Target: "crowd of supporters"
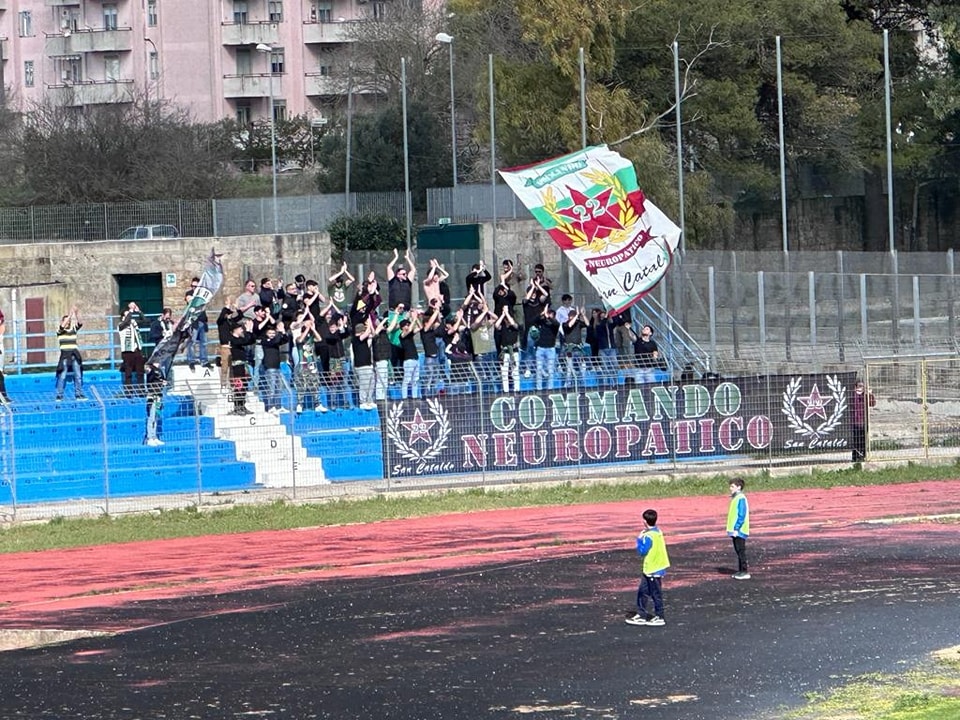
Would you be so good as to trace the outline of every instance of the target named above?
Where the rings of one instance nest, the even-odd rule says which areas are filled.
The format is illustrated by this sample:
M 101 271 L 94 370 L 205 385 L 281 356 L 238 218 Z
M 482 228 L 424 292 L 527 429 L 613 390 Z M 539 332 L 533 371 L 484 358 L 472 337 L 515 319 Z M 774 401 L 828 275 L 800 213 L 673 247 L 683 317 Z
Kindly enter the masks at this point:
M 610 319 L 601 307 L 588 312 L 576 306 L 570 293 L 555 299 L 554 285 L 539 263 L 527 279 L 511 260 L 504 260 L 496 279 L 482 261 L 473 265 L 464 279 L 465 298 L 453 301 L 444 265 L 431 258 L 418 287 L 418 270 L 409 252 L 401 257 L 396 249 L 381 278 L 374 270 L 357 279 L 344 263 L 322 289 L 317 281 L 298 274 L 292 282 L 269 278 L 247 281 L 243 292 L 223 306 L 216 321 L 220 349 L 221 383 L 230 390 L 235 414 L 246 414 L 246 392 L 257 392 L 269 413 L 278 414 L 290 411 L 283 404 L 284 375 L 288 375 L 296 394 L 296 411 L 318 411 L 355 406 L 372 411 L 394 386 L 400 398 L 430 397 L 475 386 L 477 381 L 504 393 L 519 391 L 524 377 L 537 389 L 576 385 L 590 373 L 602 384 L 653 382 L 662 360 L 650 325 L 635 331 L 626 313 Z

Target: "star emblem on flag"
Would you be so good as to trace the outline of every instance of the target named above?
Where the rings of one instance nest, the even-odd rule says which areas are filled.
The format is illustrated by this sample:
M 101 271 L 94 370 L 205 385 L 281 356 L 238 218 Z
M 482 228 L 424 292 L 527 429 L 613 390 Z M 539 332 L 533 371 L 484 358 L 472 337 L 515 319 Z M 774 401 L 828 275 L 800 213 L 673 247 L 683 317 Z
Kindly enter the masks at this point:
M 811 417 L 817 416 L 826 421 L 826 406 L 835 399 L 829 396 L 823 397 L 815 383 L 809 395 L 805 397 L 798 397 L 799 402 L 804 406 L 803 420 L 805 421 Z
M 612 193 L 612 188 L 606 188 L 594 196 L 590 196 L 574 188 L 568 186 L 573 205 L 567 208 L 557 210 L 558 214 L 570 220 L 573 225 L 584 233 L 587 239 L 591 241 L 596 238 L 605 238 L 615 230 L 623 230 L 624 228 L 618 217 L 610 208 L 610 197 Z
M 408 421 L 401 421 L 400 424 L 409 430 L 410 434 L 408 442 L 411 447 L 417 442 L 422 441 L 428 444 L 432 442 L 430 431 L 433 426 L 437 424 L 437 420 L 428 420 L 424 418 L 419 408 L 416 408 L 412 419 Z

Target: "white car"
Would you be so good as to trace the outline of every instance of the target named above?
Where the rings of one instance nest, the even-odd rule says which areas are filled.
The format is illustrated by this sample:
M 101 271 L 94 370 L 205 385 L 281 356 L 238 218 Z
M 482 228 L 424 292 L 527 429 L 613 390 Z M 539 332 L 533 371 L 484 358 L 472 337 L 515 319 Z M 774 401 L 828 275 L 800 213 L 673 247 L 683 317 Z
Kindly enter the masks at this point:
M 174 225 L 164 224 L 157 224 L 153 225 L 140 225 L 127 228 L 120 234 L 119 239 L 124 240 L 164 238 L 176 238 L 180 237 L 179 231 Z

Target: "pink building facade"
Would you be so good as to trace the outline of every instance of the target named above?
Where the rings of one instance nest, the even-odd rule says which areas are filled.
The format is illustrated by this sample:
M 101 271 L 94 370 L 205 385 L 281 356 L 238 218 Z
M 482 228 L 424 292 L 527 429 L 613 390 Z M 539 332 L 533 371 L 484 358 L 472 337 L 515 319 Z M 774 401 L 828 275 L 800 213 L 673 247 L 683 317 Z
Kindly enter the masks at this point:
M 385 0 L 111 0 L 0 0 L 0 63 L 7 102 L 24 110 L 45 99 L 69 107 L 128 102 L 136 94 L 166 98 L 188 109 L 196 121 L 207 122 L 229 117 L 245 122 L 269 116 L 271 93 L 277 117 L 300 115 L 317 118 L 347 92 L 346 56 L 355 23 L 383 17 L 388 4 Z

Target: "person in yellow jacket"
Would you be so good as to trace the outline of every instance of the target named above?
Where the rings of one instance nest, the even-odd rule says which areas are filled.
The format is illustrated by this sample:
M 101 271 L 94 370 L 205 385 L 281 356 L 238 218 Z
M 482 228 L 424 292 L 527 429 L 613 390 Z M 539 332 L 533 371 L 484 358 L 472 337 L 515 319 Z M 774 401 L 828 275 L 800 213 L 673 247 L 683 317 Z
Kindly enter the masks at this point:
M 730 500 L 726 526 L 727 534 L 731 537 L 738 560 L 738 571 L 731 576 L 737 580 L 747 580 L 751 578 L 748 568 L 746 553 L 746 541 L 750 533 L 749 505 L 743 490 L 745 482 L 743 478 L 733 478 L 729 484 Z
M 633 625 L 658 626 L 665 625 L 662 591 L 662 580 L 670 563 L 663 534 L 657 526 L 658 514 L 655 509 L 646 509 L 642 515 L 646 527 L 636 540 L 637 553 L 643 558 L 641 577 L 637 595 L 638 612 L 626 618 L 626 623 Z M 648 610 L 651 603 L 653 607 L 653 615 Z

